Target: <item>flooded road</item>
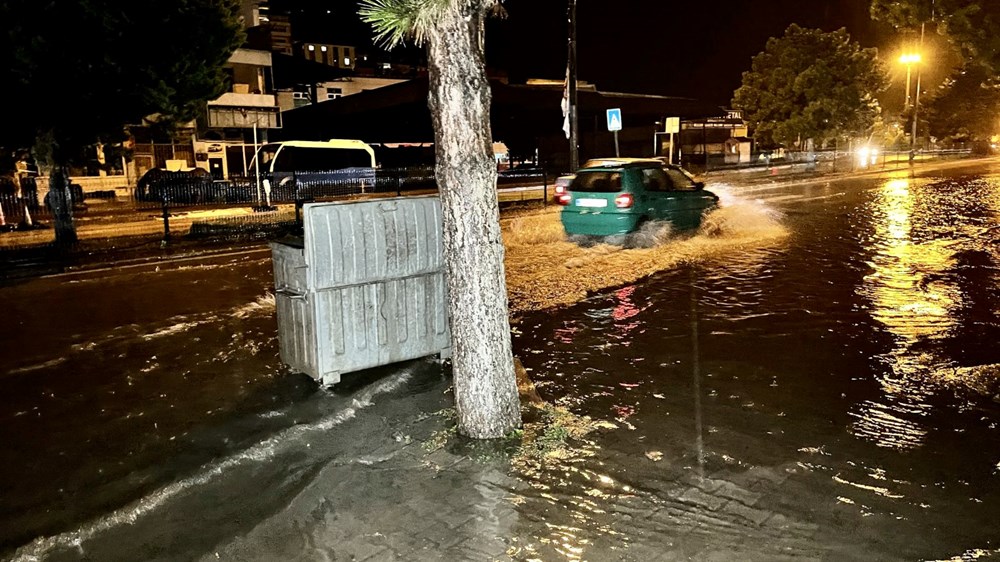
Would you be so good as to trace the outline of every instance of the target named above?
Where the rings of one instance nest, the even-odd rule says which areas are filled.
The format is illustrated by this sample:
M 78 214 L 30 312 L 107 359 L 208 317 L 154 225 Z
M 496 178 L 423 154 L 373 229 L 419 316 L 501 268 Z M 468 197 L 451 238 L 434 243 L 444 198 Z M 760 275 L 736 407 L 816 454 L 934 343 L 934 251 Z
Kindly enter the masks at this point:
M 592 512 L 586 494 L 567 493 L 558 503 L 562 522 L 547 539 L 558 545 L 567 525 L 578 530 L 605 526 L 626 542 L 644 543 L 697 503 L 697 493 L 682 501 L 695 476 L 741 486 L 756 517 L 777 512 L 807 525 L 804 535 L 784 531 L 772 536 L 718 519 L 680 540 L 680 547 L 698 553 L 701 542 L 731 552 L 782 554 L 778 544 L 793 553 L 832 558 L 968 559 L 997 554 L 1000 543 L 1000 335 L 1000 175 L 937 174 L 926 177 L 855 181 L 762 193 L 761 198 L 783 211 L 789 235 L 779 244 L 686 265 L 591 299 L 554 316 L 525 321 L 515 342 L 542 393 L 577 412 L 617 422 L 621 429 L 597 439 L 582 464 L 618 484 L 604 491 L 613 507 L 643 489 L 649 515 L 635 530 L 635 522 Z M 560 489 L 589 488 L 594 476 L 581 478 L 574 467 Z M 547 489 L 553 482 L 543 479 L 537 489 Z
M 639 560 L 710 559 L 985 560 L 1000 554 L 1000 271 L 1000 168 L 980 168 L 746 190 L 718 186 L 724 205 L 705 233 L 666 237 L 649 250 L 579 249 L 559 240 L 554 215 L 522 220 L 508 239 L 515 349 L 544 399 L 605 424 L 559 456 L 525 471 L 494 458 L 463 462 L 462 446 L 422 447 L 440 437 L 438 412 L 449 407 L 448 382 L 432 362 L 367 373 L 328 394 L 282 368 L 278 359 L 269 260 L 246 256 L 157 274 L 110 274 L 64 286 L 59 279 L 42 279 L 3 289 L 0 304 L 9 316 L 0 375 L 4 398 L 0 420 L 5 459 L 0 465 L 0 553 L 19 559 L 388 559 Z M 504 548 L 463 550 L 462 534 L 495 538 Z M 616 286 L 583 300 L 592 281 Z M 364 536 L 379 548 L 351 550 Z

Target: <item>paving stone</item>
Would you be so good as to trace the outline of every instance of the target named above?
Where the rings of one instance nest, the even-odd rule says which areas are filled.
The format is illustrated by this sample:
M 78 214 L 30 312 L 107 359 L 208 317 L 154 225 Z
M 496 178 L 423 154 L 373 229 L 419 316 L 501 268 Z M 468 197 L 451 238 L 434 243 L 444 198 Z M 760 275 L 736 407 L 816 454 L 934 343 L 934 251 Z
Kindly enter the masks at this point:
M 727 483 L 726 481 L 718 479 L 708 478 L 695 478 L 692 484 L 699 489 L 707 493 L 713 493 Z
M 743 558 L 734 552 L 729 550 L 710 549 L 698 553 L 696 559 L 700 562 L 729 562 Z
M 332 559 L 337 560 L 353 560 L 357 561 L 368 560 L 386 552 L 391 551 L 387 545 L 375 543 L 367 538 L 361 537 L 344 537 L 337 541 L 335 546 L 325 553 Z M 324 540 L 331 540 L 327 536 Z
M 780 529 L 786 533 L 794 532 L 797 536 L 801 536 L 805 537 L 814 535 L 818 531 L 819 527 L 815 524 L 795 521 L 780 513 L 776 513 L 763 524 L 770 528 Z
M 697 488 L 690 488 L 677 499 L 683 502 L 706 508 L 711 511 L 716 511 L 729 501 L 726 499 L 711 495 Z
M 669 545 L 668 550 L 653 555 L 647 559 L 650 562 L 677 562 L 690 560 L 691 559 L 682 552 L 678 550 L 674 550 L 673 545 Z
M 510 559 L 506 554 L 507 546 L 497 540 L 498 545 L 489 544 L 479 540 L 471 540 L 469 541 L 460 543 L 441 552 L 442 555 L 441 560 L 465 561 L 482 561 L 505 560 Z
M 756 508 L 738 501 L 731 501 L 723 507 L 722 511 L 727 514 L 735 516 L 750 522 L 757 526 L 760 526 L 775 514 L 771 511 Z
M 371 553 L 366 556 L 356 555 L 356 560 L 366 562 L 389 562 L 397 559 L 394 551 L 386 547 L 383 547 Z M 338 560 L 338 559 L 335 555 L 333 559 Z
M 732 483 L 726 482 L 712 494 L 733 500 L 749 506 L 756 503 L 762 496 L 762 494 L 749 491 L 741 488 Z
M 476 516 L 470 509 L 455 509 L 454 506 L 442 506 L 434 515 L 434 519 L 441 524 L 445 525 L 452 530 L 459 528 L 468 522 L 476 518 Z
M 511 489 L 515 484 L 515 479 L 495 469 L 490 469 L 480 476 L 480 482 L 486 483 L 505 490 Z
M 708 547 L 708 542 L 704 536 L 694 534 L 690 534 L 679 542 L 673 552 L 681 555 L 681 559 L 694 560 L 700 560 L 697 556 Z
M 456 532 L 456 528 L 441 521 L 438 521 L 421 531 L 422 537 L 433 542 L 442 548 L 448 548 L 465 539 L 462 535 Z
M 779 486 L 785 482 L 791 475 L 782 467 L 769 467 L 767 468 L 756 468 L 749 472 L 746 476 L 763 485 L 769 484 L 773 486 Z

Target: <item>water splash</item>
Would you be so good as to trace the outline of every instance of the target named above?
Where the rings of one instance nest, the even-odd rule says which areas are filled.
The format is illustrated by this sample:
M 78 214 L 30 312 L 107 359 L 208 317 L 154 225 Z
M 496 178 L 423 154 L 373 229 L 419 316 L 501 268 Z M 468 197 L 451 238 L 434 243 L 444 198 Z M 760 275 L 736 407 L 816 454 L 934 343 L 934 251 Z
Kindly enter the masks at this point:
M 642 224 L 638 230 L 630 234 L 625 238 L 624 247 L 631 249 L 643 249 L 652 248 L 667 243 L 674 235 L 674 229 L 671 223 L 667 221 L 647 221 Z
M 550 211 L 545 213 L 515 218 L 505 223 L 502 234 L 505 245 L 510 248 L 552 243 L 566 241 L 566 236 L 561 224 L 558 220 L 558 211 Z
M 775 208 L 760 200 L 744 199 L 732 195 L 720 193 L 720 206 L 706 215 L 703 219 L 699 234 L 712 237 L 728 237 L 767 236 L 782 233 L 784 229 L 783 224 L 784 214 Z
M 264 296 L 259 297 L 253 302 L 244 305 L 237 308 L 231 313 L 231 317 L 237 319 L 245 319 L 252 316 L 259 315 L 265 315 L 274 314 L 276 307 L 275 294 L 268 292 Z

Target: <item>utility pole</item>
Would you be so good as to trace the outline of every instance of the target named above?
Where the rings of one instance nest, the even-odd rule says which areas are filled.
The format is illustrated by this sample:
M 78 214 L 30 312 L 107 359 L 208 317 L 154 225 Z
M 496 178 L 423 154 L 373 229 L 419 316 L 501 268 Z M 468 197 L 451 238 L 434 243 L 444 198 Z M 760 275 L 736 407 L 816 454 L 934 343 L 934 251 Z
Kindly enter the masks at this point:
M 917 66 L 916 89 L 914 95 L 914 106 L 913 119 L 911 133 L 911 150 L 914 150 L 916 146 L 918 121 L 919 115 L 920 94 L 921 84 L 921 75 L 922 65 Z M 921 27 L 919 47 L 919 53 L 923 56 L 923 50 L 925 27 L 925 23 L 921 23 Z
M 904 111 L 909 108 L 911 99 L 910 95 L 911 81 L 911 75 L 912 63 L 907 62 L 906 65 L 907 76 L 906 81 L 906 91 L 904 105 Z
M 577 59 L 576 36 L 576 0 L 569 0 L 568 17 L 568 85 L 569 107 L 570 137 L 570 172 L 575 172 L 579 167 L 579 137 L 577 95 Z

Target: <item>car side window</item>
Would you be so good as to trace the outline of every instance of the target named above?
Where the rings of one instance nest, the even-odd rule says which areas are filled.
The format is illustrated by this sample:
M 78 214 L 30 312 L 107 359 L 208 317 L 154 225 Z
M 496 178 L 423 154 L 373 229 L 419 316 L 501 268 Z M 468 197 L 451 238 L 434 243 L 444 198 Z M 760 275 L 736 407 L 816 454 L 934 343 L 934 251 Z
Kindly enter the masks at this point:
M 669 178 L 669 189 L 677 191 L 694 191 L 697 189 L 694 181 L 682 172 L 679 170 L 672 168 L 665 169 L 665 173 Z
M 643 187 L 648 191 L 653 192 L 661 192 L 669 190 L 671 184 L 670 180 L 663 170 L 656 168 L 644 168 L 642 172 Z

